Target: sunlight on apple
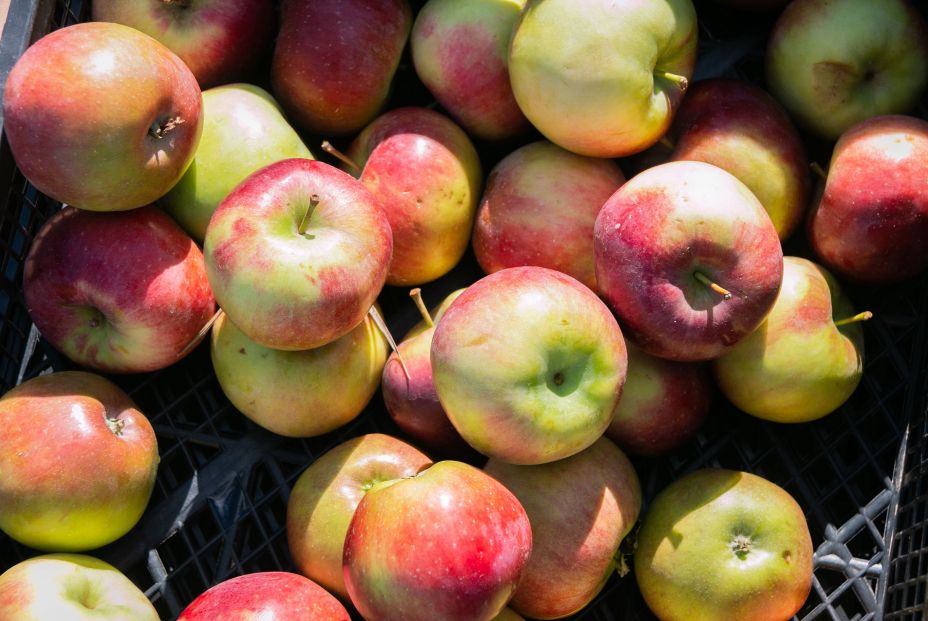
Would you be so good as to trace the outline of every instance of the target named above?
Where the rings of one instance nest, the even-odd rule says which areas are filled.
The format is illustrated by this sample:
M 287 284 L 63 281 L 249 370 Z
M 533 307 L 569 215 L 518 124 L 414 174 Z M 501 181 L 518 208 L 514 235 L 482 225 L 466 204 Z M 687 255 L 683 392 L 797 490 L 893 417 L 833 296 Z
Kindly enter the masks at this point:
M 87 65 L 88 73 L 106 79 L 113 74 L 117 67 L 117 63 L 113 50 L 105 47 L 95 51 L 88 56 Z

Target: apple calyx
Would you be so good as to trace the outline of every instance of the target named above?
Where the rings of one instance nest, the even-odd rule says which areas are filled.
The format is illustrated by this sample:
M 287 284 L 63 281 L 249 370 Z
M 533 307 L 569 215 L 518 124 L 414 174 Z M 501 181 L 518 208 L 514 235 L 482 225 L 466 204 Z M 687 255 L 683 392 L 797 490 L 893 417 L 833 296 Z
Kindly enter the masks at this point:
M 224 314 L 222 309 L 218 309 L 214 314 L 190 341 L 177 354 L 178 359 L 182 358 L 188 354 L 205 336 L 222 314 Z
M 557 386 L 563 385 L 565 378 L 564 374 L 559 371 L 555 372 L 552 378 L 552 382 Z
M 411 378 L 409 372 L 398 350 L 397 344 L 384 319 L 376 306 L 372 306 L 368 313 L 379 330 L 387 340 L 390 346 L 401 366 L 408 382 Z
M 319 196 L 315 194 L 311 196 L 310 201 L 298 226 L 298 231 L 299 235 L 306 236 L 306 232 L 308 225 L 313 213 L 320 202 Z M 307 239 L 314 239 L 314 236 L 308 234 Z
M 752 550 L 752 541 L 750 537 L 746 535 L 740 534 L 734 537 L 730 544 L 730 547 L 733 553 L 741 560 L 746 560 L 749 554 Z
M 721 296 L 724 300 L 728 300 L 732 298 L 732 293 L 728 290 L 709 279 L 706 275 L 699 271 L 695 271 L 693 275 L 695 279 L 713 291 Z
M 118 437 L 122 435 L 122 432 L 125 426 L 125 421 L 117 418 L 111 418 L 108 416 L 104 416 L 105 421 L 108 427 L 113 434 Z
M 170 117 L 161 122 L 157 121 L 153 122 L 149 129 L 148 135 L 158 140 L 162 139 L 174 129 L 178 126 L 183 124 L 187 121 L 178 115 L 173 117 Z
M 361 167 L 344 153 L 335 147 L 327 140 L 323 140 L 320 147 L 327 153 L 328 153 L 353 170 L 357 172 L 361 172 Z
M 689 81 L 686 77 L 666 71 L 655 71 L 655 76 L 675 83 L 681 92 L 681 93 L 685 93 L 688 88 Z
M 420 288 L 413 288 L 409 293 L 427 326 L 430 328 L 434 327 L 434 322 L 422 298 Z
M 810 163 L 810 169 L 819 177 L 823 180 L 827 180 L 827 171 L 817 162 L 814 161 Z
M 873 313 L 870 311 L 864 311 L 853 316 L 845 318 L 835 321 L 835 326 L 838 327 L 850 324 L 869 320 L 873 317 Z

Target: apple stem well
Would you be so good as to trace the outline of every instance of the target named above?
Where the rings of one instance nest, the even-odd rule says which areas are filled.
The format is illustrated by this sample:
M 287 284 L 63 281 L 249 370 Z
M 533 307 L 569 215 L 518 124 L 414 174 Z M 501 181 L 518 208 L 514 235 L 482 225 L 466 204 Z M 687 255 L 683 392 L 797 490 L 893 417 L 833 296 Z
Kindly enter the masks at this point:
M 854 316 L 835 321 L 835 326 L 839 327 L 850 324 L 869 320 L 873 317 L 873 313 L 870 311 L 865 311 L 854 315 Z
M 170 117 L 162 122 L 155 121 L 151 126 L 149 130 L 149 135 L 156 139 L 161 140 L 169 133 L 178 126 L 187 122 L 182 117 L 176 116 L 174 117 Z
M 656 76 L 676 83 L 681 92 L 685 92 L 688 88 L 689 81 L 686 77 L 666 71 L 655 71 Z
M 319 196 L 315 194 L 311 196 L 310 201 L 298 226 L 298 233 L 305 236 L 308 225 L 313 213 L 320 202 Z
M 368 312 L 377 327 L 387 340 L 392 350 L 396 355 L 406 377 L 408 382 L 411 378 L 409 372 L 398 350 L 396 342 L 386 323 L 381 314 L 376 306 L 372 306 Z
M 360 166 L 345 154 L 331 144 L 328 140 L 324 140 L 321 144 L 321 148 L 327 153 L 328 153 L 355 171 L 360 172 L 361 170 Z
M 723 299 L 727 300 L 732 298 L 732 293 L 728 290 L 709 279 L 706 275 L 699 271 L 694 272 L 695 279 L 716 293 L 723 297 Z
M 422 298 L 420 288 L 414 288 L 409 293 L 427 326 L 431 328 L 435 325 L 433 320 Z

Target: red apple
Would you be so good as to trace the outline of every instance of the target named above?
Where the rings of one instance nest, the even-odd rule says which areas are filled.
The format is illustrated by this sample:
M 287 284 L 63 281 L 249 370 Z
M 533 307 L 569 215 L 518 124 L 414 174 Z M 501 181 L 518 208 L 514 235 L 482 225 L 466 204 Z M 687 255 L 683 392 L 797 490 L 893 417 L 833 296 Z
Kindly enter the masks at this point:
M 768 214 L 747 187 L 728 172 L 703 162 L 671 162 L 644 171 L 626 183 L 604 204 L 595 224 L 596 274 L 599 290 L 642 349 L 653 355 L 680 360 L 703 360 L 717 357 L 759 325 L 774 303 L 782 280 L 783 257 L 779 239 Z
M 360 180 L 379 200 L 385 211 L 393 233 L 394 247 L 387 283 L 400 286 L 422 284 L 436 279 L 450 271 L 459 261 L 467 249 L 482 182 L 482 173 L 479 157 L 467 134 L 446 117 L 429 109 L 408 107 L 389 111 L 365 128 L 351 145 L 347 156 L 362 169 Z
M 441 104 L 471 135 L 484 140 L 498 140 L 514 136 L 528 129 L 529 124 L 518 105 L 513 94 L 508 71 L 508 52 L 510 35 L 526 0 L 429 0 L 418 13 L 410 38 L 412 57 L 418 76 Z
M 381 434 L 368 434 L 347 441 L 323 454 L 303 472 L 291 490 L 286 514 L 287 534 L 290 553 L 298 570 L 305 575 L 344 599 L 348 598 L 343 576 L 342 561 L 345 537 L 356 508 L 367 491 L 379 482 L 412 476 L 433 463 L 427 456 L 412 446 L 398 439 Z
M 574 277 L 592 289 L 596 288 L 594 266 L 593 229 L 596 217 L 605 202 L 625 180 L 621 171 L 612 160 L 587 157 L 574 154 L 546 141 L 527 145 L 506 156 L 490 173 L 479 209 L 473 235 L 473 247 L 481 267 L 489 274 L 508 267 L 532 265 L 558 270 Z
M 352 602 L 367 621 L 490 621 L 501 611 L 516 589 L 532 549 L 532 532 L 526 512 L 513 494 L 486 473 L 461 462 L 443 460 L 411 478 L 389 481 L 375 485 L 361 500 L 349 526 L 344 549 L 344 578 Z
M 823 194 L 809 220 L 808 232 L 814 251 L 826 266 L 846 279 L 873 284 L 895 282 L 910 278 L 928 269 L 928 188 L 925 183 L 928 173 L 928 122 L 913 117 L 899 116 L 874 117 L 857 125 L 841 136 L 834 149 Z
M 296 124 L 309 131 L 328 134 L 344 134 L 356 132 L 373 119 L 384 105 L 412 24 L 411 10 L 407 0 L 284 0 L 281 9 L 281 24 L 272 61 L 271 80 L 275 94 Z
M 207 272 L 217 300 L 230 319 L 248 338 L 265 347 L 288 350 L 306 350 L 329 343 L 351 331 L 364 319 L 384 284 L 393 247 L 390 226 L 377 199 L 357 180 L 328 164 L 304 159 L 289 159 L 267 166 L 248 177 L 219 205 L 208 226 L 204 246 Z
M 38 190 L 57 200 L 80 208 L 98 211 L 126 210 L 149 204 L 166 193 L 180 179 L 193 158 L 201 130 L 201 92 L 193 75 L 179 58 L 157 41 L 131 28 L 112 23 L 82 23 L 51 32 L 29 48 L 17 62 L 8 76 L 3 99 L 4 129 L 18 167 Z
M 203 89 L 229 83 L 247 76 L 263 56 L 262 51 L 270 46 L 276 24 L 275 6 L 273 0 L 93 0 L 92 15 L 95 21 L 120 23 L 134 28 L 158 40 L 180 57 L 190 69 Z
M 153 206 L 124 212 L 94 213 L 67 206 L 47 221 L 31 245 L 24 269 L 23 288 L 30 315 L 44 338 L 76 363 L 102 371 L 123 373 L 150 371 L 163 368 L 179 360 L 203 335 L 202 330 L 214 313 L 215 304 L 206 276 L 203 256 L 199 248 L 169 217 Z
M 0 513 L 0 529 L 19 542 L 37 549 L 61 551 L 81 551 L 99 547 L 122 537 L 137 523 L 146 507 L 153 489 L 159 459 L 156 438 L 148 420 L 121 389 L 102 377 L 84 372 L 60 372 L 37 377 L 7 392 L 0 400 Z
M 560 461 L 536 466 L 517 466 L 491 459 L 485 467 L 485 472 L 499 481 L 517 497 L 527 512 L 532 529 L 533 547 L 529 562 L 510 605 L 519 613 L 535 619 L 556 619 L 575 613 L 588 604 L 602 589 L 615 570 L 619 545 L 635 524 L 641 507 L 641 488 L 636 472 L 624 454 L 608 438 L 602 438 L 584 451 Z
M 176 621 L 288 621 L 299 619 L 310 621 L 350 621 L 350 616 L 342 604 L 333 596 L 314 582 L 297 574 L 277 571 L 270 571 L 247 574 L 226 580 L 202 593 L 184 609 Z
M 714 385 L 708 369 L 703 363 L 680 362 L 654 357 L 628 342 L 628 372 L 624 389 L 606 435 L 628 454 L 651 456 L 669 453 L 690 440 L 698 430 L 708 415 Z
M 789 237 L 802 221 L 809 198 L 810 180 L 809 163 L 800 136 L 783 108 L 765 91 L 746 82 L 726 79 L 700 81 L 691 86 L 675 119 L 671 135 L 676 144 L 671 159 L 700 161 L 715 165 L 731 173 L 746 185 L 758 199 L 770 216 L 781 239 Z

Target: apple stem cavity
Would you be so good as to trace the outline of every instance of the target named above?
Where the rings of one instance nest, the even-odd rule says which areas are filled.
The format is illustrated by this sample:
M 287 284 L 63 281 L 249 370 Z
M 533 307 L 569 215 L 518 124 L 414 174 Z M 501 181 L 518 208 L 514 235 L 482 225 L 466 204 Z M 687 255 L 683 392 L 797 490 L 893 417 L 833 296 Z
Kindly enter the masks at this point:
M 162 122 L 155 121 L 151 126 L 148 133 L 154 138 L 160 140 L 164 138 L 164 137 L 178 126 L 184 124 L 186 121 L 182 117 L 177 116 L 171 117 Z
M 810 169 L 818 176 L 823 180 L 827 180 L 827 171 L 817 162 L 812 161 L 810 165 Z
M 835 326 L 839 327 L 850 324 L 869 320 L 873 317 L 873 313 L 870 311 L 864 311 L 853 316 L 842 319 L 835 322 Z
M 305 236 L 308 225 L 313 213 L 320 202 L 319 196 L 314 194 L 312 196 L 301 221 L 298 226 L 298 233 Z M 313 236 L 309 237 L 313 239 Z
M 328 140 L 324 140 L 321 144 L 321 148 L 327 153 L 328 153 L 353 170 L 357 172 L 361 172 L 361 167 L 345 154 L 331 144 Z
M 410 296 L 414 301 L 423 319 L 429 328 L 434 327 L 434 322 L 428 310 L 423 301 L 420 288 L 414 288 L 409 293 Z
M 370 316 L 379 330 L 387 340 L 392 350 L 396 355 L 408 382 L 411 378 L 409 372 L 398 350 L 396 342 L 384 319 L 376 306 L 372 306 L 369 311 Z
M 178 359 L 182 358 L 192 351 L 200 341 L 204 338 L 207 333 L 223 313 L 223 309 L 219 309 L 206 323 L 198 332 L 184 347 L 177 355 Z
M 721 296 L 724 300 L 728 300 L 732 298 L 732 293 L 728 290 L 709 279 L 706 275 L 699 271 L 694 272 L 695 279 L 713 291 Z
M 676 83 L 680 91 L 685 93 L 688 88 L 689 81 L 686 77 L 666 71 L 656 71 L 655 75 L 660 78 Z

